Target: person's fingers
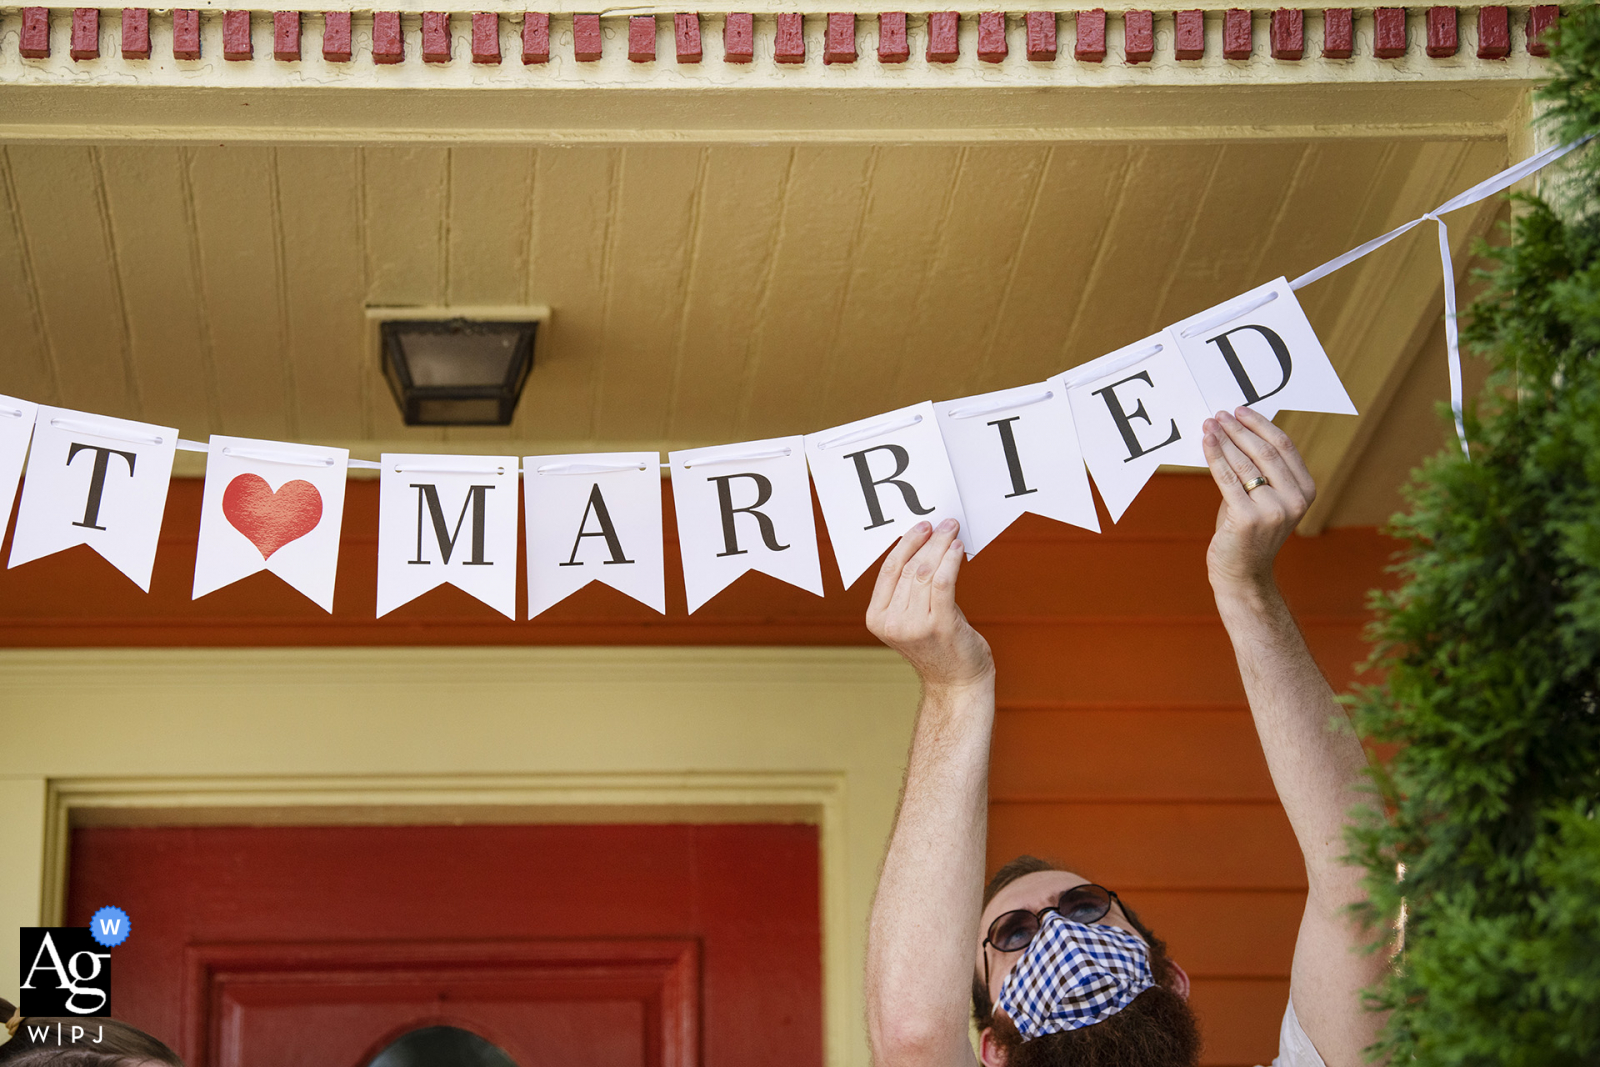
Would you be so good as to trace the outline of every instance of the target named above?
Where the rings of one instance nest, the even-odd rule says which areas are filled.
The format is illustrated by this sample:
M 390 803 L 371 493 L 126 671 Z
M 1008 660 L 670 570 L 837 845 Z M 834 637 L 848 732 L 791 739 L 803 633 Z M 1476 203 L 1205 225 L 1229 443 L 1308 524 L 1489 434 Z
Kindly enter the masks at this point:
M 1286 467 L 1309 504 L 1315 497 L 1315 482 L 1291 437 L 1263 415 L 1247 407 L 1241 407 L 1234 412 L 1240 422 L 1273 447 L 1283 459 Z
M 959 524 L 953 519 L 944 519 L 934 530 L 932 535 L 907 565 L 904 569 L 908 579 L 901 582 L 909 588 L 905 608 L 914 615 L 924 615 L 932 610 L 933 581 L 941 562 L 957 535 Z
M 1220 412 L 1218 418 L 1224 432 L 1236 448 L 1250 459 L 1267 479 L 1274 490 L 1292 496 L 1299 496 L 1299 486 L 1280 455 L 1275 448 L 1231 413 Z
M 1220 449 L 1224 458 L 1243 484 L 1249 484 L 1253 479 L 1266 475 L 1270 480 L 1270 476 L 1260 469 L 1245 453 L 1240 450 L 1219 420 L 1219 424 L 1215 434 Z
M 888 609 L 893 599 L 896 586 L 906 563 L 932 534 L 931 524 L 919 521 L 904 535 L 889 552 L 880 568 L 869 605 L 868 616 L 879 615 Z
M 1243 508 L 1248 506 L 1248 494 L 1243 488 L 1240 478 L 1223 453 L 1222 442 L 1225 438 L 1213 420 L 1207 419 L 1205 425 L 1205 430 L 1202 441 L 1203 449 L 1213 478 L 1230 507 Z
M 932 581 L 932 605 L 935 611 L 955 611 L 955 591 L 960 569 L 964 558 L 964 545 L 958 538 L 951 542 L 939 564 Z

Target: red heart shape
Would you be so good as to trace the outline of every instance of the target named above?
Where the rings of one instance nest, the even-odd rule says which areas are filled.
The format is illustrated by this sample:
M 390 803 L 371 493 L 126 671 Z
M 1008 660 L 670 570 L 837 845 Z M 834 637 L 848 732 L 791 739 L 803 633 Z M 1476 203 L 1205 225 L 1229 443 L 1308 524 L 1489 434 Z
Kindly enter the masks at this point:
M 323 507 L 320 493 L 312 483 L 301 479 L 287 482 L 274 493 L 263 478 L 252 473 L 236 476 L 225 489 L 222 501 L 223 513 L 231 524 L 254 544 L 265 560 L 285 545 L 311 532 L 320 522 Z

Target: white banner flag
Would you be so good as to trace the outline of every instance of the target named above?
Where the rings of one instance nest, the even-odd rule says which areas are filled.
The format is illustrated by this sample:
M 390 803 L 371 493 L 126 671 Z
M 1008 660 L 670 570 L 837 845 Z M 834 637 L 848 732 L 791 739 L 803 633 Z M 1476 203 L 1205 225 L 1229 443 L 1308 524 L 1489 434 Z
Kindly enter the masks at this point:
M 4 535 L 11 513 L 37 415 L 37 404 L 7 396 L 0 395 L 0 539 Z
M 973 556 L 1027 511 L 1097 532 L 1099 525 L 1065 389 L 1058 383 L 1043 383 L 935 404 L 936 415 L 955 476 L 967 524 L 961 538 Z
M 263 570 L 270 570 L 328 612 L 332 612 L 347 474 L 348 450 L 214 435 L 210 436 L 192 597 L 199 597 Z
M 52 407 L 38 407 L 9 568 L 85 543 L 148 593 L 179 431 L 174 429 Z
M 516 458 L 505 456 L 385 454 L 381 457 L 377 592 L 377 613 L 380 617 L 447 581 L 509 617 L 515 619 L 516 537 L 518 509 L 518 471 Z
M 819 553 L 803 437 L 797 436 L 672 452 L 669 456 L 673 491 L 689 613 L 748 571 L 757 570 L 821 596 L 823 592 Z
M 807 458 L 845 587 L 849 588 L 891 544 L 919 520 L 936 524 L 949 517 L 966 524 L 960 497 L 932 405 L 926 402 L 805 436 Z
M 1270 419 L 1282 410 L 1358 414 L 1287 281 L 1281 278 L 1180 322 L 1170 328 L 1209 408 L 1214 412 L 1247 405 Z
M 659 454 L 655 452 L 624 452 L 525 457 L 523 463 L 527 510 L 529 618 L 536 616 L 591 582 L 601 582 L 665 614 L 664 547 Z
M 1083 455 L 1113 521 L 1117 522 L 1161 464 L 1205 467 L 1201 425 L 1212 413 L 1189 371 L 1170 330 L 1161 332 L 1068 371 L 1053 381 L 1062 383 L 1071 405 Z

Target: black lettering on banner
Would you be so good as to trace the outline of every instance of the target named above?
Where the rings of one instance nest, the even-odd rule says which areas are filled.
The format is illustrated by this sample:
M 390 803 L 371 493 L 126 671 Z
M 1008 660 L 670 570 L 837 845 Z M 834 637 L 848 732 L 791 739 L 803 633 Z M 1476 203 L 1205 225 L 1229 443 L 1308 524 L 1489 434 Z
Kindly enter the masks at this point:
M 69 467 L 80 451 L 89 450 L 95 453 L 90 484 L 83 520 L 75 521 L 71 525 L 97 530 L 106 530 L 104 526 L 98 525 L 98 516 L 102 500 L 108 468 L 109 456 L 115 454 L 124 458 L 127 463 L 130 477 L 134 474 L 137 454 L 130 452 L 73 442 L 70 446 L 66 463 Z
M 20 928 L 21 983 L 21 1012 L 30 1017 L 92 1016 L 101 1017 L 110 1015 L 110 954 L 95 943 L 88 928 Z
M 785 550 L 791 546 L 778 544 L 775 526 L 771 518 L 758 509 L 770 500 L 773 488 L 770 479 L 758 473 L 738 473 L 711 477 L 706 480 L 716 482 L 725 549 L 716 556 L 722 557 L 746 554 L 748 550 L 738 548 L 735 514 L 747 513 L 756 519 L 762 540 L 767 549 L 775 552 Z M 735 508 L 732 503 L 731 481 L 735 478 L 747 478 L 754 481 L 758 498 L 751 504 Z
M 1241 389 L 1247 404 L 1253 404 L 1284 390 L 1290 378 L 1292 362 L 1288 347 L 1280 335 L 1268 327 L 1257 325 L 1242 325 L 1211 338 L 1206 342 L 1217 345 L 1227 365 Z M 1244 330 L 1254 330 L 1263 336 L 1277 360 L 1283 376 L 1277 386 L 1265 393 L 1259 393 L 1244 367 L 1229 337 Z
M 601 561 L 602 565 L 623 564 L 632 564 L 636 561 L 625 557 L 621 544 L 598 484 L 594 482 L 569 560 L 558 566 L 583 566 L 582 562 L 576 561 L 576 556 L 584 537 L 604 537 L 612 558 Z M 591 512 L 596 516 L 600 529 L 595 531 L 586 531 Z
M 417 543 L 416 558 L 407 563 L 415 565 L 430 565 L 431 561 L 423 559 L 424 510 L 430 519 L 444 565 L 448 565 L 469 509 L 472 513 L 470 557 L 462 565 L 493 565 L 492 561 L 485 560 L 486 493 L 496 487 L 491 485 L 470 485 L 454 530 L 448 532 L 436 485 L 429 483 L 412 483 L 411 487 L 418 491 Z
M 1130 454 L 1123 462 L 1129 462 L 1143 455 L 1171 444 L 1182 438 L 1174 419 L 1171 424 L 1171 435 L 1160 444 L 1149 447 L 1142 446 L 1131 424 L 1131 419 L 1138 418 L 1154 425 L 1141 399 L 1131 413 L 1124 410 L 1120 399 L 1114 391 L 1117 387 L 1139 379 L 1153 387 L 1148 371 L 1142 371 L 1091 393 L 1103 397 L 1110 414 Z
M 870 530 L 896 521 L 884 516 L 877 486 L 892 484 L 898 488 L 908 509 L 915 515 L 924 515 L 932 513 L 934 509 L 923 507 L 912 484 L 900 479 L 909 466 L 910 457 L 906 448 L 894 444 L 885 444 L 848 454 L 844 457 L 854 461 L 865 500 L 872 522 L 862 529 Z M 888 451 L 894 459 L 896 465 L 894 471 L 883 478 L 872 479 L 868 456 L 876 451 Z
M 1027 486 L 1011 423 L 1017 421 L 1022 416 L 1013 416 L 1008 418 L 987 423 L 998 430 L 1013 490 L 1005 495 L 1008 499 L 1037 492 L 1037 489 Z

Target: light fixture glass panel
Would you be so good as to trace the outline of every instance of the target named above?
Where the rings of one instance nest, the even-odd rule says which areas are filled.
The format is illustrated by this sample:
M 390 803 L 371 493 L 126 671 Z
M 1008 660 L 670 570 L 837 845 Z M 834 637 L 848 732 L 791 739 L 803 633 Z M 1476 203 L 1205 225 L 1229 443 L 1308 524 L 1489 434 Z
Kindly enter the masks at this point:
M 522 388 L 532 366 L 537 321 L 476 321 L 459 318 L 435 320 L 409 319 L 381 323 L 383 370 L 407 425 L 510 425 Z
M 415 423 L 425 425 L 483 425 L 498 423 L 501 401 L 497 398 L 432 398 L 420 397 L 415 402 Z
M 400 339 L 404 349 L 413 385 L 422 388 L 445 386 L 494 386 L 505 382 L 517 353 L 518 334 L 513 332 L 448 334 L 444 333 L 402 331 Z

